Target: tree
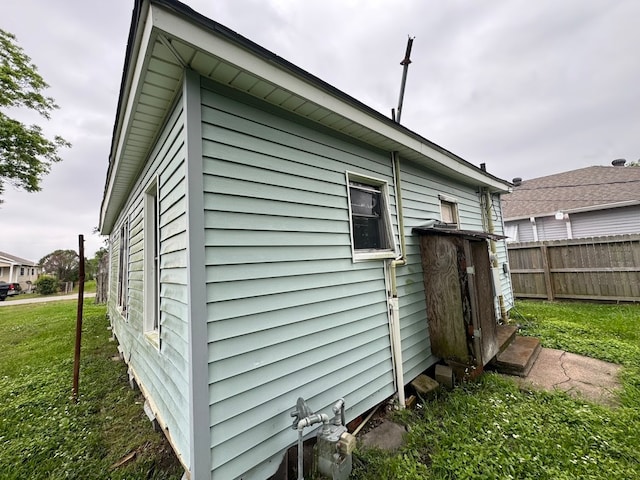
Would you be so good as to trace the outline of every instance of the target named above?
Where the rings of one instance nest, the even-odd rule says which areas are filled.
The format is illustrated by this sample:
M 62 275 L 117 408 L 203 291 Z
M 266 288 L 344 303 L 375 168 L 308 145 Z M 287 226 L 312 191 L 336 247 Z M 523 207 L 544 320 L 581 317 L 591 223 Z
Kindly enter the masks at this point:
M 79 255 L 73 250 L 57 250 L 42 258 L 39 263 L 42 267 L 45 273 L 51 275 L 55 275 L 59 281 L 77 281 L 79 276 Z
M 85 274 L 87 279 L 94 279 L 98 273 L 100 263 L 103 257 L 107 255 L 108 251 L 105 247 L 102 247 L 95 252 L 94 258 L 85 260 Z
M 43 135 L 41 127 L 37 125 L 28 126 L 0 111 L 0 196 L 3 192 L 5 182 L 29 192 L 39 191 L 42 177 L 48 173 L 53 163 L 61 161 L 58 150 L 63 147 L 71 147 L 70 143 L 59 136 L 49 139 Z M 16 42 L 16 37 L 12 34 L 0 29 L 0 109 L 25 108 L 35 112 L 44 119 L 49 119 L 52 111 L 58 108 L 53 98 L 43 95 L 43 91 L 49 86 L 37 72 L 37 68 Z

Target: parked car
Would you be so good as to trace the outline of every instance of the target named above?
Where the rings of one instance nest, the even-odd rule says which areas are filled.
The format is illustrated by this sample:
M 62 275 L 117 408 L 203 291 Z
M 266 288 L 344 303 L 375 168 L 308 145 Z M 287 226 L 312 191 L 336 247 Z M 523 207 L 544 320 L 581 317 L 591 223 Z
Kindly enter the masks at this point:
M 8 283 L 0 281 L 0 301 L 4 301 L 8 295 L 9 285 Z
M 5 300 L 7 296 L 17 295 L 23 291 L 19 283 L 15 282 L 8 283 L 2 281 L 0 284 L 0 301 Z
M 8 283 L 8 287 L 9 286 L 7 294 L 9 296 L 17 295 L 21 293 L 22 293 L 22 288 L 20 284 L 16 282 L 12 282 Z

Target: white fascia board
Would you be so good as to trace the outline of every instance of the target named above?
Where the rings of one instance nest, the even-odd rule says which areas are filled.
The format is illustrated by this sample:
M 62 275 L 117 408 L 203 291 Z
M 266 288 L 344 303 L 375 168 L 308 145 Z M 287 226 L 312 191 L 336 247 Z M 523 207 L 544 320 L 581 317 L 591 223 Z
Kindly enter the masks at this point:
M 565 209 L 561 208 L 553 212 L 539 213 L 532 215 L 524 215 L 516 217 L 504 218 L 505 223 L 514 221 L 527 220 L 533 216 L 534 218 L 553 217 L 558 211 L 569 214 L 596 211 L 617 208 L 629 206 L 640 205 L 640 200 L 628 200 L 630 201 L 617 202 L 606 204 L 602 204 L 583 207 L 579 207 L 571 209 Z
M 560 209 L 564 213 L 577 213 L 593 211 L 610 209 L 624 207 L 629 206 L 640 205 L 640 200 L 628 200 L 630 201 L 617 202 L 606 204 L 597 205 L 585 207 L 581 207 L 572 209 Z
M 511 187 L 508 183 L 495 180 L 452 158 L 413 137 L 374 117 L 326 91 L 311 84 L 306 80 L 259 56 L 197 25 L 175 15 L 153 4 L 152 8 L 154 26 L 160 30 L 239 68 L 289 91 L 294 94 L 319 105 L 426 157 L 480 184 L 501 191 L 506 191 Z
M 118 174 L 122 152 L 125 146 L 131 124 L 142 86 L 141 80 L 146 67 L 147 60 L 151 53 L 152 35 L 153 26 L 151 9 L 148 9 L 144 23 L 144 28 L 135 42 L 136 48 L 132 49 L 136 55 L 134 68 L 129 68 L 128 77 L 124 87 L 125 91 L 120 93 L 125 101 L 114 135 L 117 139 L 116 146 L 113 156 L 108 182 L 103 201 L 100 222 L 100 230 L 106 229 L 110 234 L 114 218 L 106 225 L 108 211 L 112 208 L 111 204 L 114 184 Z

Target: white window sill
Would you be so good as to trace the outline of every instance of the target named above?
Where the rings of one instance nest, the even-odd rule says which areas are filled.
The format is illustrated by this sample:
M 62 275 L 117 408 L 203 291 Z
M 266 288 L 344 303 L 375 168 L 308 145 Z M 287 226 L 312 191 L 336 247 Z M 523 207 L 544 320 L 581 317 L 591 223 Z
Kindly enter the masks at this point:
M 389 259 L 393 259 L 397 257 L 396 252 L 389 250 L 382 250 L 378 251 L 355 251 L 353 254 L 353 263 L 364 261 L 376 260 Z
M 158 331 L 149 331 L 144 333 L 144 335 L 147 340 L 148 341 L 157 349 L 159 349 L 159 335 Z
M 122 317 L 123 321 L 128 322 L 128 319 L 127 310 L 122 308 L 122 306 L 117 306 L 117 310 L 121 317 Z

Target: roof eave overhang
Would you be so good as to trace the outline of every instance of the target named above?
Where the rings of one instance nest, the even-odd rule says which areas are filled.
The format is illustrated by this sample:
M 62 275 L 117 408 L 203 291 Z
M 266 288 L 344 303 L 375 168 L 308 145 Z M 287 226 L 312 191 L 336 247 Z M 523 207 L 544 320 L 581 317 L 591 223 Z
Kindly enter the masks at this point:
M 271 102 L 284 109 L 381 149 L 398 152 L 401 158 L 416 162 L 438 173 L 496 193 L 508 192 L 513 185 L 488 173 L 404 127 L 346 94 L 256 44 L 197 13 L 184 5 L 170 0 L 143 0 L 140 7 L 134 42 L 130 40 L 119 103 L 110 159 L 110 164 L 101 211 L 100 229 L 103 234 L 110 234 L 118 213 L 132 185 L 131 172 L 139 172 L 147 157 L 151 146 L 144 152 L 134 155 L 128 154 L 128 162 L 122 161 L 138 106 L 138 100 L 146 78 L 150 57 L 159 50 L 159 42 L 167 44 L 177 66 L 195 70 L 203 76 L 226 84 L 255 96 L 255 82 L 271 86 L 305 104 L 317 107 L 316 113 L 302 115 L 299 108 L 286 108 L 287 102 Z M 220 68 L 212 68 L 212 62 L 239 73 L 229 80 L 216 75 Z M 168 88 L 166 95 L 175 96 L 175 90 Z
M 136 0 L 133 12 L 121 84 L 109 158 L 109 162 L 104 193 L 101 206 L 99 230 L 101 234 L 109 234 L 113 226 L 116 214 L 110 202 L 113 196 L 114 185 L 119 174 L 122 147 L 126 137 L 124 126 L 128 124 L 132 115 L 134 99 L 132 92 L 132 87 L 142 76 L 144 54 L 140 54 L 147 50 L 151 38 L 152 22 L 149 21 L 150 7 L 148 0 Z

